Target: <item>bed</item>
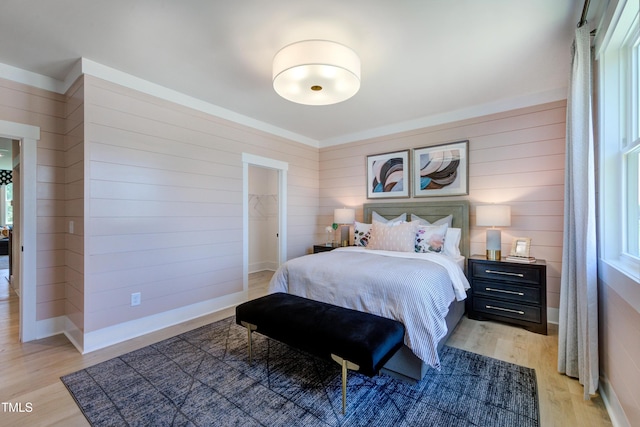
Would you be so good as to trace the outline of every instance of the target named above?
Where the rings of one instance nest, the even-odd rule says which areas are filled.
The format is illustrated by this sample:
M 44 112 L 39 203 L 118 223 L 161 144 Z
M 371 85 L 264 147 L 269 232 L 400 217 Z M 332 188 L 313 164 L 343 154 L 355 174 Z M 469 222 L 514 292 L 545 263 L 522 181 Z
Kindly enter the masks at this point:
M 363 206 L 364 223 L 371 223 L 374 212 L 388 220 L 406 213 L 409 220 L 412 214 L 431 222 L 452 214 L 452 227 L 460 229 L 460 257 L 454 259 L 440 254 L 418 254 L 407 252 L 376 251 L 364 248 L 343 248 L 293 259 L 282 265 L 274 275 L 269 286 L 269 292 L 286 292 L 313 299 L 393 318 L 402 322 L 407 328 L 405 344 L 383 368 L 385 373 L 410 381 L 416 381 L 423 378 L 430 366 L 439 368 L 438 351 L 449 337 L 464 314 L 465 288 L 469 287 L 464 274 L 464 262 L 469 253 L 469 207 L 467 201 L 435 201 L 437 202 L 368 203 Z M 425 287 L 424 283 L 441 283 L 441 285 Z

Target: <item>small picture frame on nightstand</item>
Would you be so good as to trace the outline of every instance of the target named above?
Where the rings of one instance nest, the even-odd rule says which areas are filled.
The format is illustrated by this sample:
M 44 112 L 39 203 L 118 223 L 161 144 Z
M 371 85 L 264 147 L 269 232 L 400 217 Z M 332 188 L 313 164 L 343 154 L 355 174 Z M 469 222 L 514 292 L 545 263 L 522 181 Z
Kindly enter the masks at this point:
M 531 238 L 523 237 L 517 237 L 513 239 L 511 251 L 509 256 L 516 257 L 529 258 L 530 254 Z

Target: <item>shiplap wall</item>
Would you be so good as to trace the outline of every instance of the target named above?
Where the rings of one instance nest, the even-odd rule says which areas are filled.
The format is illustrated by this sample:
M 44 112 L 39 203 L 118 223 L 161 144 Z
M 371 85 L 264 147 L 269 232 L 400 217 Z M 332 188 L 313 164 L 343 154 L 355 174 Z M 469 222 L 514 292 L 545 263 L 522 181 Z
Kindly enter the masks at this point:
M 362 220 L 362 204 L 367 202 L 365 184 L 365 162 L 368 155 L 441 144 L 469 139 L 469 195 L 464 197 L 471 201 L 471 252 L 484 254 L 485 228 L 475 226 L 475 205 L 489 203 L 506 203 L 512 207 L 512 225 L 502 229 L 502 254 L 510 252 L 512 237 L 532 237 L 531 255 L 547 261 L 548 307 L 559 307 L 559 293 L 562 253 L 565 132 L 566 101 L 556 102 L 412 131 L 320 149 L 320 213 L 316 241 L 322 241 L 324 226 L 331 223 L 334 208 L 343 206 L 356 208 L 356 220 Z M 413 201 L 425 201 L 425 198 L 412 198 Z
M 85 178 L 88 182 L 85 206 L 85 331 L 90 332 L 116 324 L 242 291 L 242 152 L 288 162 L 288 257 L 301 256 L 313 244 L 318 206 L 318 182 L 319 154 L 317 149 L 235 124 L 86 75 L 84 82 L 85 132 Z M 142 305 L 130 307 L 130 294 L 134 292 L 142 292 Z
M 74 327 L 67 326 L 66 330 L 81 347 L 83 345 L 84 319 L 84 215 L 85 191 L 84 166 L 84 79 L 80 78 L 67 90 L 65 149 L 65 222 L 63 226 L 67 231 L 65 244 L 66 250 L 66 317 L 73 323 Z M 73 230 L 69 225 L 73 223 Z
M 65 207 L 65 152 L 64 148 L 65 118 L 65 96 L 7 80 L 0 79 L 0 120 L 41 127 L 41 138 L 37 143 L 37 185 L 36 206 L 37 222 L 36 320 L 41 320 L 54 318 L 65 315 Z

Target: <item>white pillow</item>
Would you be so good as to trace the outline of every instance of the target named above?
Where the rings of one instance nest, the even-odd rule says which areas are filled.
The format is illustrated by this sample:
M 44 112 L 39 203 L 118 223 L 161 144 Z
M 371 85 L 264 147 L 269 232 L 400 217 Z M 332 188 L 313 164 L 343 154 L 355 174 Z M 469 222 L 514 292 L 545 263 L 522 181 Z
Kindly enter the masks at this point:
M 448 226 L 447 223 L 439 225 L 420 225 L 416 231 L 415 240 L 415 252 L 424 253 L 440 253 L 444 254 L 445 248 L 445 239 Z
M 371 236 L 371 232 L 372 224 L 362 223 L 355 221 L 354 228 L 354 243 L 353 241 L 354 246 L 365 247 L 367 246 Z
M 404 222 L 406 222 L 406 213 L 403 214 L 395 218 L 389 219 L 387 219 L 378 214 L 377 212 L 373 211 L 372 214 L 372 220 L 387 224 L 398 224 Z
M 411 214 L 411 220 L 412 222 L 416 221 L 422 225 L 438 225 L 447 224 L 450 228 L 452 225 L 453 216 L 451 215 L 441 218 L 434 222 L 433 223 L 418 216 L 413 214 Z
M 375 220 L 372 225 L 371 236 L 367 248 L 372 249 L 393 251 L 406 252 L 414 252 L 416 235 L 418 223 L 405 222 L 390 226 Z
M 460 250 L 459 246 L 461 237 L 461 229 L 449 227 L 446 232 L 445 238 L 444 253 L 447 256 L 453 257 L 457 257 L 461 256 Z

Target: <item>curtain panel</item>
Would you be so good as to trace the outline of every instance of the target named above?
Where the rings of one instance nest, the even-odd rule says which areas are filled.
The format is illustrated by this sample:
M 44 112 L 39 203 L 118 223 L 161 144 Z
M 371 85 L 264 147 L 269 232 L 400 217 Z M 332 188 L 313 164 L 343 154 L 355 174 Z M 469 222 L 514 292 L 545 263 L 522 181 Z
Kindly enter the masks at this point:
M 576 29 L 576 36 L 572 51 L 572 68 L 567 105 L 567 126 L 566 145 L 564 226 L 561 288 L 560 293 L 558 371 L 579 379 L 584 388 L 584 398 L 588 399 L 597 391 L 599 374 L 598 335 L 597 266 L 594 145 L 592 114 L 592 63 L 590 33 L 587 24 Z

